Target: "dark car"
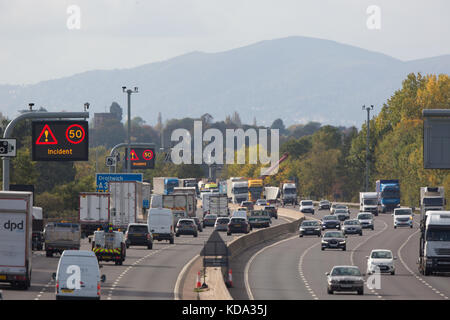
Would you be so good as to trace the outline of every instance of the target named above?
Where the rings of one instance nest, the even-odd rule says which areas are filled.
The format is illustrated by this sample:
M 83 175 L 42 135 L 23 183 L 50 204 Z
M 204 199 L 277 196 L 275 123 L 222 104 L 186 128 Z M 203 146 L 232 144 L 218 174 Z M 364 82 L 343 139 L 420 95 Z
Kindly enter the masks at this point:
M 199 232 L 202 232 L 203 230 L 203 228 L 202 223 L 201 223 L 199 218 L 198 217 L 194 217 L 191 219 L 193 219 L 196 225 Z
M 198 230 L 194 220 L 192 219 L 180 219 L 177 224 L 176 229 L 176 237 L 178 237 L 181 235 L 192 235 L 195 237 L 199 236 L 198 235 Z
M 232 217 L 229 222 L 228 225 L 227 235 L 231 235 L 234 233 L 243 233 L 248 234 L 251 229 L 250 225 L 247 219 L 243 217 Z
M 299 237 L 303 237 L 305 235 L 316 235 L 320 237 L 321 235 L 321 225 L 319 221 L 313 220 L 306 220 L 308 221 L 303 221 L 299 229 Z
M 334 249 L 341 249 L 346 252 L 346 238 L 342 231 L 328 231 L 322 236 L 321 250 L 323 250 L 327 248 Z
M 355 291 L 360 295 L 363 295 L 364 291 L 364 281 L 363 276 L 357 266 L 334 266 L 331 272 L 326 272 L 327 278 L 327 293 L 332 294 L 336 291 L 344 291 L 348 292 Z
M 206 214 L 203 219 L 203 228 L 210 226 L 214 227 L 216 222 L 217 216 L 216 214 Z
M 242 201 L 240 205 L 240 207 L 244 207 L 248 209 L 249 210 L 254 210 L 254 203 L 251 201 Z
M 274 206 L 266 206 L 264 207 L 264 211 L 265 211 L 269 212 L 270 216 L 276 219 L 278 219 L 278 217 L 277 208 Z
M 331 207 L 331 203 L 327 200 L 321 200 L 319 203 L 318 210 L 329 210 Z
M 341 223 L 339 219 L 334 215 L 326 215 L 328 216 L 324 216 L 322 220 L 322 230 L 329 229 L 340 229 L 340 225 Z
M 148 249 L 152 249 L 153 242 L 153 238 L 151 232 L 149 232 L 147 224 L 129 224 L 127 230 L 125 234 L 125 240 L 127 249 L 130 245 L 143 246 L 147 246 Z
M 352 220 L 347 220 L 343 222 L 342 229 L 344 235 L 349 234 L 359 234 L 361 237 L 362 235 L 362 228 L 359 222 L 359 220 L 355 219 L 350 219 Z

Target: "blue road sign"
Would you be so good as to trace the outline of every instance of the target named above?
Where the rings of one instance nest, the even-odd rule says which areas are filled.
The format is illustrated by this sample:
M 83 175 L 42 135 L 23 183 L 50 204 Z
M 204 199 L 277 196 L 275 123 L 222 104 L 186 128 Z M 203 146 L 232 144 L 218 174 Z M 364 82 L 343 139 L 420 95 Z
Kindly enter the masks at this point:
M 123 181 L 127 182 L 132 181 L 137 181 L 142 182 L 143 180 L 143 174 L 141 173 L 96 173 L 96 184 L 97 192 L 108 192 L 109 188 L 109 182 L 112 181 Z

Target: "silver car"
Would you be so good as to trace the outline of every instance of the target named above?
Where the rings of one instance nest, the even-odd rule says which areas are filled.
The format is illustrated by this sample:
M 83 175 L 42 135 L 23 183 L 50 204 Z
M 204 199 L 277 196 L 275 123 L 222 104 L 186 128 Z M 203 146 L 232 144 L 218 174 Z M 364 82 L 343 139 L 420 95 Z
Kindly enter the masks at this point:
M 352 291 L 356 291 L 359 295 L 363 295 L 364 291 L 364 280 L 363 278 L 364 274 L 362 274 L 357 266 L 334 266 L 331 272 L 326 272 L 327 278 L 327 293 L 332 294 L 336 291 L 345 291 L 347 292 Z
M 343 226 L 342 224 L 341 231 L 345 234 L 343 235 L 350 234 L 360 234 L 358 235 L 362 236 L 362 228 L 359 222 L 359 220 L 355 219 L 350 219 L 352 220 L 348 220 L 344 221 Z
M 357 219 L 358 219 L 360 223 L 362 228 L 369 228 L 372 230 L 374 230 L 373 216 L 371 213 L 367 212 L 362 212 L 357 215 Z
M 230 221 L 230 218 L 226 217 L 218 217 L 216 220 L 214 227 L 216 231 L 228 231 L 228 225 Z

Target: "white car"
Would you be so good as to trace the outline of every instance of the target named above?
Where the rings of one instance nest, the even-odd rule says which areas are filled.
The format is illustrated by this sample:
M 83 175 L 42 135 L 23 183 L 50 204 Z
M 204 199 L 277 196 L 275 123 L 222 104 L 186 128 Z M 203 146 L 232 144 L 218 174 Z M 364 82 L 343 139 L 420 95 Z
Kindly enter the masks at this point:
M 358 219 L 360 223 L 362 228 L 369 228 L 374 231 L 374 227 L 373 216 L 370 212 L 361 212 L 357 215 L 357 219 Z
M 300 209 L 299 207 L 300 212 L 304 213 L 308 212 L 314 214 L 314 205 L 312 200 L 302 200 L 300 203 Z
M 367 274 L 372 274 L 379 271 L 381 273 L 389 273 L 394 276 L 395 270 L 394 260 L 396 260 L 391 251 L 386 249 L 376 249 L 371 251 L 370 256 L 366 256 L 367 262 Z
M 393 218 L 394 228 L 396 228 L 402 226 L 413 228 L 413 213 L 411 208 L 396 208 L 395 210 L 394 208 L 394 213 L 392 214 Z
M 58 265 L 57 270 L 58 271 L 51 276 L 56 280 L 56 299 L 59 300 L 63 299 L 78 300 L 80 299 L 85 300 L 89 299 L 100 300 L 101 295 L 100 284 L 101 282 L 105 282 L 106 279 L 105 275 L 100 276 L 99 264 L 96 256 L 94 252 L 89 250 L 65 250 L 61 256 Z M 77 279 L 77 275 L 79 275 L 79 279 Z

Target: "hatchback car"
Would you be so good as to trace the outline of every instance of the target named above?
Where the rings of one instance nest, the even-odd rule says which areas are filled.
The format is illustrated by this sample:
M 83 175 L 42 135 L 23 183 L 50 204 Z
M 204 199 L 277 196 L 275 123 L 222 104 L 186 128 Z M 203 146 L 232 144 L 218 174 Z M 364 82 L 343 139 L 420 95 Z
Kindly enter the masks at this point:
M 334 204 L 332 205 L 330 210 L 331 214 L 334 214 L 335 210 L 338 209 L 347 209 L 349 208 L 345 205 L 339 204 Z
M 208 214 L 204 216 L 202 224 L 203 224 L 203 228 L 204 228 L 208 226 L 214 226 L 217 218 L 217 215 L 215 214 Z
M 342 226 L 341 229 L 344 235 L 349 234 L 360 234 L 358 235 L 362 236 L 362 228 L 359 222 L 359 220 L 355 219 L 350 219 L 352 220 L 348 220 L 344 221 Z
M 234 233 L 243 233 L 247 234 L 252 229 L 247 219 L 248 218 L 240 217 L 231 217 L 230 221 L 228 225 L 227 235 L 231 235 Z
M 242 217 L 247 218 L 248 216 L 248 214 L 246 210 L 235 210 L 234 212 L 233 210 L 232 217 Z
M 366 256 L 367 262 L 367 274 L 372 274 L 376 272 L 385 273 L 389 273 L 394 276 L 395 272 L 394 260 L 397 258 L 393 256 L 392 251 L 385 249 L 377 249 L 371 251 L 370 256 Z
M 151 232 L 149 232 L 148 225 L 144 224 L 133 223 L 129 224 L 127 230 L 125 234 L 125 240 L 126 246 L 128 249 L 131 245 L 142 246 L 147 246 L 148 249 L 152 249 L 153 241 L 153 237 Z
M 331 207 L 331 203 L 327 200 L 322 200 L 319 202 L 318 209 L 319 210 L 329 210 Z
M 327 280 L 327 293 L 332 294 L 336 291 L 343 291 L 347 292 L 356 291 L 359 295 L 363 295 L 364 291 L 364 281 L 363 276 L 357 266 L 334 266 L 331 272 L 326 272 Z
M 194 220 L 192 219 L 188 219 L 184 218 L 186 219 L 179 219 L 176 228 L 176 237 L 178 237 L 181 235 L 192 235 L 195 237 L 199 236 L 198 235 L 198 230 Z
M 326 215 L 328 216 L 324 216 L 322 220 L 322 230 L 329 229 L 340 229 L 340 226 L 341 224 L 338 218 L 334 215 Z
M 358 219 L 360 223 L 362 228 L 369 228 L 372 230 L 374 230 L 373 214 L 366 212 L 362 212 L 357 215 L 357 219 Z
M 97 258 L 94 252 L 89 250 L 65 250 L 60 257 L 56 272 L 51 275 L 56 282 L 55 291 L 57 300 L 100 300 L 101 296 L 101 282 L 105 282 L 106 278 L 104 275 L 100 276 L 100 271 Z M 77 270 L 80 277 L 79 281 L 68 281 Z
M 314 214 L 314 205 L 312 200 L 304 200 L 300 201 L 300 209 L 299 207 L 300 212 L 305 213 L 309 213 Z
M 320 237 L 321 235 L 321 225 L 319 221 L 313 220 L 306 220 L 308 221 L 303 221 L 299 229 L 299 237 L 303 237 L 305 235 L 316 235 Z
M 270 212 L 269 213 L 272 219 L 273 218 L 278 219 L 277 207 L 276 209 L 276 207 L 271 205 L 272 206 L 266 206 L 264 207 L 264 211 Z
M 214 228 L 217 231 L 228 231 L 228 223 L 230 222 L 230 218 L 226 217 L 218 217 L 216 220 Z
M 340 231 L 328 231 L 322 236 L 321 249 L 322 251 L 327 248 L 332 249 L 341 249 L 346 252 L 346 236 Z

